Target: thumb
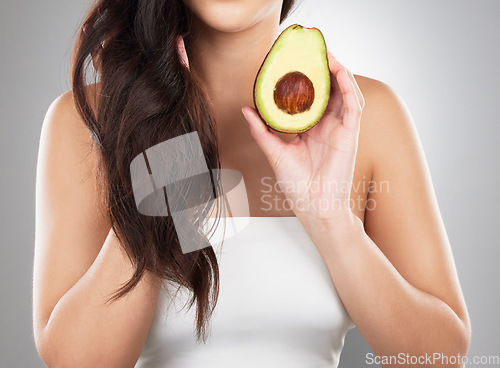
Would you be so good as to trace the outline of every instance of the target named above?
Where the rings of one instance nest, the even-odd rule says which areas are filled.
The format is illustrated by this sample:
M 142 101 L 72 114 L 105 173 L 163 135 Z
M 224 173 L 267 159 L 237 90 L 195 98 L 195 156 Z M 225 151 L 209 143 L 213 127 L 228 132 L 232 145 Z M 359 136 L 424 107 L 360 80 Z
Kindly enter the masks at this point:
M 246 106 L 242 108 L 242 112 L 249 125 L 250 132 L 252 136 L 265 155 L 273 169 L 278 157 L 278 155 L 282 149 L 286 144 L 266 126 L 253 107 Z

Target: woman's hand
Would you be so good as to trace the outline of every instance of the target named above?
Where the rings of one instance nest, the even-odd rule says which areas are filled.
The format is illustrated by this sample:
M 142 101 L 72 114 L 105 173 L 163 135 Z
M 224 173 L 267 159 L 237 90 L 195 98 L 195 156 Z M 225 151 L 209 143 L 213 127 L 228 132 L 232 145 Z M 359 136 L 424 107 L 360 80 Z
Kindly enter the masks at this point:
M 250 127 L 250 132 L 265 155 L 274 171 L 280 188 L 285 194 L 295 214 L 300 220 L 313 221 L 319 220 L 324 221 L 345 219 L 353 216 L 350 206 L 350 194 L 353 178 L 362 110 L 364 106 L 364 99 L 353 75 L 328 52 L 328 58 L 331 75 L 331 96 L 326 110 L 320 121 L 312 128 L 305 132 L 297 134 L 291 142 L 286 143 L 271 131 L 260 118 L 254 108 L 246 106 L 242 111 Z

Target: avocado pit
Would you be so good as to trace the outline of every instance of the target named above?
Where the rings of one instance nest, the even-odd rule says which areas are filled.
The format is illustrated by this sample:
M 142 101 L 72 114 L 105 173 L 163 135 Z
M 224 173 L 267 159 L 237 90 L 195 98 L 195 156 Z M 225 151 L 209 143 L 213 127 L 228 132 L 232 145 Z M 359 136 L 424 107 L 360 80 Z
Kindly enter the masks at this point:
M 279 79 L 274 89 L 274 101 L 278 108 L 290 115 L 301 113 L 310 109 L 314 101 L 315 96 L 313 83 L 306 75 L 298 71 L 294 71 L 286 74 Z

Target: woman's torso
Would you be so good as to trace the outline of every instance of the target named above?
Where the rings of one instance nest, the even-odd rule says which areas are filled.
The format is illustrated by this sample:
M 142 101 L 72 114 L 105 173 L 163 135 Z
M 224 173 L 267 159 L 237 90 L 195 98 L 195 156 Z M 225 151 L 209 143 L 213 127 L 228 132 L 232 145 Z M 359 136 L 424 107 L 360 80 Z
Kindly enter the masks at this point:
M 206 368 L 241 367 L 308 367 L 337 367 L 346 332 L 353 325 L 337 293 L 323 260 L 296 217 L 234 217 L 226 220 L 226 238 L 222 245 L 218 242 L 222 237 L 223 222 L 220 223 L 211 241 L 218 258 L 220 270 L 220 290 L 218 302 L 211 320 L 211 330 L 207 344 L 196 345 L 194 330 L 194 319 L 195 307 L 181 309 L 190 296 L 182 288 L 176 295 L 169 295 L 162 290 L 151 327 L 136 368 L 170 367 L 181 368 L 202 367 Z M 164 289 L 172 294 L 176 290 L 165 281 Z
M 180 311 L 189 296 L 180 290 L 174 301 L 162 291 L 146 343 L 137 364 L 136 368 L 169 367 L 274 367 L 337 367 L 346 331 L 354 326 L 340 299 L 323 260 L 294 213 L 284 205 L 286 195 L 280 191 L 271 168 L 262 152 L 248 132 L 238 129 L 229 129 L 222 123 L 219 127 L 221 167 L 239 171 L 243 177 L 248 198 L 249 213 L 233 213 L 236 226 L 248 223 L 245 229 L 214 248 L 218 257 L 220 270 L 220 292 L 217 306 L 211 321 L 212 330 L 207 344 L 196 345 L 194 331 L 194 307 L 189 311 L 185 308 Z M 364 143 L 366 139 L 361 131 L 351 196 L 354 205 L 352 210 L 363 222 L 371 172 L 371 162 Z M 290 141 L 295 136 L 276 132 L 284 141 Z M 165 283 L 164 288 L 172 293 L 175 288 Z M 226 119 L 234 125 L 237 116 Z M 241 121 L 241 127 L 247 127 L 246 122 Z M 230 220 L 225 227 L 230 228 Z

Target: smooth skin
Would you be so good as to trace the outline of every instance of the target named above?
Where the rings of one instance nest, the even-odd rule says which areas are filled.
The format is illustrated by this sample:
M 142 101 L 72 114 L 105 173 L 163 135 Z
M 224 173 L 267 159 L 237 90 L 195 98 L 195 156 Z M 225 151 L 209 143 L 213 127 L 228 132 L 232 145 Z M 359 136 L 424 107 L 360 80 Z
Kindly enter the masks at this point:
M 297 216 L 322 256 L 346 310 L 376 355 L 394 355 L 402 352 L 417 356 L 439 352 L 451 356 L 466 354 L 470 339 L 470 323 L 445 229 L 440 215 L 426 161 L 413 121 L 404 104 L 391 88 L 376 80 L 353 75 L 329 53 L 329 60 L 334 86 L 327 114 L 313 129 L 299 135 L 270 132 L 251 107 L 253 80 L 262 60 L 277 36 L 281 0 L 244 0 L 228 2 L 217 0 L 185 0 L 197 16 L 192 29 L 198 36 L 194 45 L 198 56 L 189 61 L 189 67 L 197 71 L 205 83 L 216 114 L 222 168 L 232 168 L 242 172 L 248 193 L 251 216 Z M 133 367 L 139 357 L 152 321 L 162 281 L 149 274 L 125 298 L 106 306 L 104 300 L 132 275 L 132 266 L 103 216 L 95 186 L 95 152 L 90 152 L 90 134 L 76 111 L 71 91 L 54 100 L 47 113 L 41 131 L 36 188 L 36 233 L 33 288 L 33 327 L 37 349 L 48 367 Z M 304 178 L 352 183 L 351 191 L 328 192 L 327 201 L 333 197 L 375 203 L 375 208 L 337 206 L 331 211 L 321 211 L 311 205 L 308 210 L 278 208 L 266 209 L 262 202 L 262 177 L 288 182 L 302 182 Z M 324 194 L 308 190 L 282 193 L 273 189 L 272 195 L 292 203 L 315 203 L 314 198 Z M 389 182 L 389 191 L 369 191 L 370 180 L 376 183 Z M 97 84 L 88 87 L 91 92 L 99 93 Z M 243 106 L 248 123 L 241 112 Z

